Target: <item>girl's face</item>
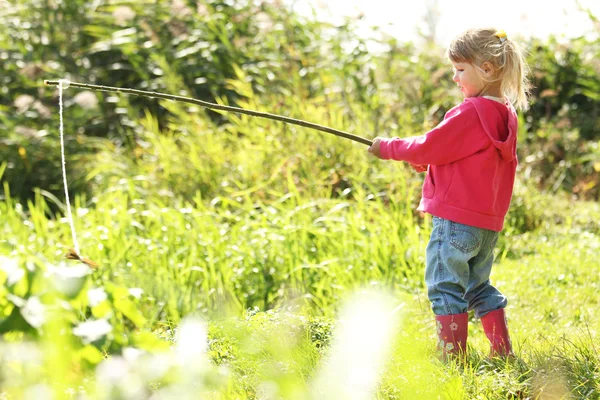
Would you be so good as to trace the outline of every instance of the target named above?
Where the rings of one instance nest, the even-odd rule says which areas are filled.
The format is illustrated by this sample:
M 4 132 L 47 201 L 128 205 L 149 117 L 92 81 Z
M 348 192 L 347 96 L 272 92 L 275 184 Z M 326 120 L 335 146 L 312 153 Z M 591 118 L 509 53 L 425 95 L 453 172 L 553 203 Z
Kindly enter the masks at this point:
M 454 72 L 453 81 L 457 83 L 465 98 L 474 97 L 480 95 L 485 86 L 485 83 L 480 76 L 475 66 L 469 63 L 457 62 L 452 62 Z

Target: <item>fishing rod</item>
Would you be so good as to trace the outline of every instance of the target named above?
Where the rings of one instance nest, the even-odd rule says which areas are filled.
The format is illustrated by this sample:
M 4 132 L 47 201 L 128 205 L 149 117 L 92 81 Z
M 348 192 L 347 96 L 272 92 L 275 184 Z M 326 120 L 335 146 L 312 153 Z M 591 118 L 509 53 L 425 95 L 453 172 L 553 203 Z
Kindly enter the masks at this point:
M 73 82 L 65 80 L 44 80 L 44 84 L 48 86 L 58 86 L 62 82 L 62 88 L 72 87 L 83 88 L 96 91 L 123 93 L 152 98 L 157 98 L 194 104 L 206 108 L 249 115 L 251 116 L 274 120 L 286 123 L 300 126 L 328 133 L 360 143 L 370 146 L 372 145 L 372 141 L 368 139 L 343 131 L 317 124 L 301 120 L 274 114 L 245 109 L 237 107 L 222 105 L 192 98 L 158 92 L 146 91 L 128 88 L 123 88 L 83 83 Z

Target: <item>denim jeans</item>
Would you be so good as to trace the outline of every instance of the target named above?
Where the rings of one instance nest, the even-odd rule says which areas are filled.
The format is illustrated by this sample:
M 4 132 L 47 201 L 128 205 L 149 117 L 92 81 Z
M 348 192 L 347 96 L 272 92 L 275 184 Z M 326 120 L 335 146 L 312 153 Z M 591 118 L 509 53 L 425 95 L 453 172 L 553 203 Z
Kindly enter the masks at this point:
M 426 267 L 425 278 L 432 309 L 435 315 L 447 315 L 463 313 L 473 309 L 477 319 L 491 311 L 506 307 L 507 301 L 506 297 L 490 284 L 489 279 L 494 258 L 493 251 L 499 236 L 498 232 L 461 224 L 434 216 L 432 233 L 426 251 Z

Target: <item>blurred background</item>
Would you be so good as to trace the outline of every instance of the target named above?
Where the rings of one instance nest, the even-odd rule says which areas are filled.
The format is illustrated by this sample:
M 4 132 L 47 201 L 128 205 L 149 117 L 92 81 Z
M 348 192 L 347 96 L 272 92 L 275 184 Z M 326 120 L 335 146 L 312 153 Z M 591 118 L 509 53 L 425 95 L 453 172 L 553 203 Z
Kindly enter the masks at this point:
M 534 87 L 530 110 L 522 114 L 521 154 L 522 170 L 542 190 L 568 192 L 577 198 L 598 199 L 600 121 L 598 117 L 600 85 L 598 4 L 592 1 L 565 2 L 549 4 L 538 1 L 506 1 L 494 3 L 493 9 L 474 0 L 457 3 L 433 0 L 400 6 L 380 1 L 181 1 L 24 1 L 0 2 L 0 56 L 3 72 L 0 89 L 0 158 L 6 166 L 1 180 L 8 182 L 14 197 L 27 201 L 36 187 L 57 194 L 61 180 L 58 159 L 58 112 L 56 87 L 43 87 L 43 80 L 63 78 L 83 82 L 166 92 L 235 105 L 255 105 L 271 112 L 312 119 L 297 108 L 299 103 L 310 103 L 331 119 L 316 121 L 366 137 L 417 134 L 435 125 L 449 108 L 459 101 L 443 51 L 451 36 L 471 25 L 493 24 L 503 28 L 527 50 Z M 70 89 L 65 95 L 69 177 L 74 192 L 102 190 L 113 185 L 114 168 L 104 168 L 107 158 L 98 156 L 102 150 L 120 154 L 139 166 L 151 150 L 142 136 L 144 112 L 156 117 L 160 129 L 169 126 L 182 133 L 188 128 L 176 111 L 152 99 Z M 218 127 L 224 128 L 236 117 L 197 110 Z M 191 179 L 210 192 L 215 187 L 197 177 Z
M 534 37 L 545 39 L 551 36 L 557 36 L 567 40 L 595 32 L 593 20 L 589 16 L 589 11 L 596 15 L 600 9 L 600 5 L 592 0 L 571 0 L 552 4 L 539 0 L 508 0 L 493 2 L 483 2 L 475 0 L 467 0 L 457 3 L 445 0 L 427 0 L 419 2 L 406 2 L 394 4 L 380 0 L 352 0 L 348 1 L 336 0 L 324 1 L 288 1 L 295 9 L 305 15 L 315 14 L 320 19 L 340 22 L 346 17 L 360 18 L 358 30 L 363 35 L 368 35 L 375 27 L 377 31 L 408 41 L 432 40 L 445 47 L 453 37 L 469 27 L 491 26 L 503 29 L 518 37 L 530 39 Z

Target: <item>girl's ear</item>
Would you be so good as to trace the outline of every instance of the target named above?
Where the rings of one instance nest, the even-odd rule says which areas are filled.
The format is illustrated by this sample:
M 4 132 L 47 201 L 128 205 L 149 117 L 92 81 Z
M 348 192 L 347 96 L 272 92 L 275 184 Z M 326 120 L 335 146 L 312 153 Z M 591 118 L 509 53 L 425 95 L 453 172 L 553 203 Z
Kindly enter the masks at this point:
M 494 65 L 488 61 L 486 61 L 481 65 L 480 69 L 484 74 L 486 77 L 490 78 L 494 76 L 496 71 L 496 69 Z

